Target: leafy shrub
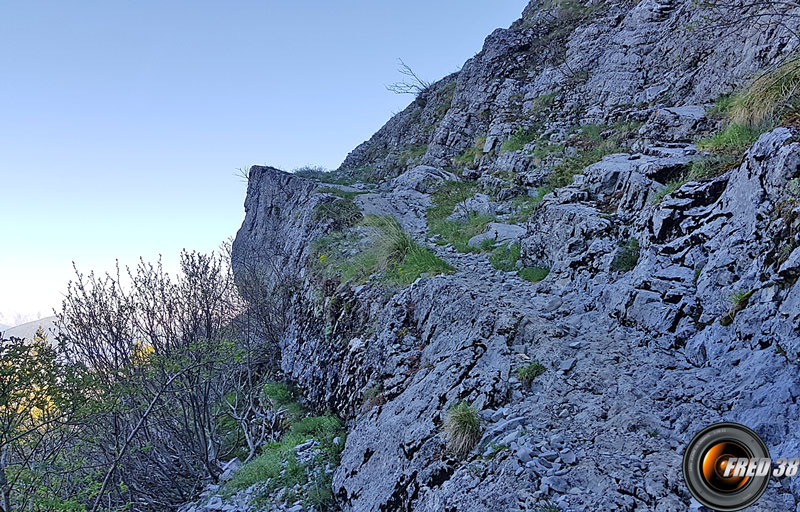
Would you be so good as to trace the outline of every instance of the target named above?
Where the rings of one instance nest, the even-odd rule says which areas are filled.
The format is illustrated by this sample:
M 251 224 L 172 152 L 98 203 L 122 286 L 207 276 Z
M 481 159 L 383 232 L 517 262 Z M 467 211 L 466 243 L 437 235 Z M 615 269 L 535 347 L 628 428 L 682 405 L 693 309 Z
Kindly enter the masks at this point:
M 490 256 L 489 260 L 493 267 L 499 270 L 510 272 L 516 270 L 516 263 L 520 260 L 521 251 L 520 244 L 516 243 L 517 244 L 506 245 L 496 248 Z
M 638 262 L 640 255 L 640 246 L 638 240 L 634 239 L 630 239 L 627 243 L 622 244 L 623 250 L 617 254 L 612 263 L 612 268 L 617 271 L 626 272 L 632 270 Z
M 521 150 L 524 146 L 533 141 L 538 137 L 538 132 L 536 129 L 530 128 L 519 127 L 509 139 L 505 141 L 502 147 L 501 153 L 513 152 Z
M 708 138 L 702 139 L 697 143 L 699 149 L 722 155 L 726 155 L 730 156 L 743 154 L 746 149 L 755 142 L 763 131 L 743 124 L 731 123 L 724 129 Z
M 523 367 L 517 369 L 515 373 L 517 378 L 521 381 L 526 384 L 530 384 L 534 379 L 544 373 L 546 370 L 544 366 L 538 362 L 532 362 L 527 365 Z
M 519 270 L 518 275 L 523 279 L 530 282 L 539 282 L 545 279 L 549 275 L 550 269 L 546 267 L 526 267 Z
M 363 217 L 359 207 L 349 198 L 338 198 L 330 202 L 321 202 L 316 205 L 313 210 L 313 220 L 317 222 L 324 221 L 331 221 L 334 229 L 343 229 L 347 227 L 351 227 L 358 223 Z
M 444 428 L 447 438 L 447 447 L 450 452 L 458 458 L 462 458 L 466 456 L 480 439 L 481 431 L 480 418 L 477 411 L 466 402 L 463 402 L 456 405 L 449 410 L 445 421 Z
M 766 129 L 780 122 L 783 118 L 796 112 L 800 102 L 800 55 L 797 55 L 776 68 L 763 74 L 753 82 L 747 90 L 733 99 L 731 107 L 731 115 L 734 122 L 743 125 Z

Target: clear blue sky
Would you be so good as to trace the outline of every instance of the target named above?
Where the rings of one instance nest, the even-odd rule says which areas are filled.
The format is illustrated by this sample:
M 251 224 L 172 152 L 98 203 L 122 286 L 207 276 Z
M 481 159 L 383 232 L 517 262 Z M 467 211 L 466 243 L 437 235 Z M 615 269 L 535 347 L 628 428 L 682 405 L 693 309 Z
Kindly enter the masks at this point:
M 456 0 L 352 1 L 110 1 L 48 1 L 0 2 L 0 316 L 0 323 L 11 323 L 15 317 L 46 316 L 59 304 L 75 260 L 81 270 L 113 268 L 115 258 L 132 265 L 140 255 L 152 260 L 160 253 L 171 267 L 181 248 L 209 251 L 236 231 L 243 217 L 244 183 L 234 175 L 237 168 L 268 163 L 288 170 L 308 163 L 337 168 L 347 153 L 408 103 L 411 97 L 392 95 L 383 86 L 399 79 L 396 59 L 401 57 L 426 79 L 437 79 L 453 71 L 477 51 L 493 28 L 506 27 L 520 15 L 527 0 L 473 1 Z

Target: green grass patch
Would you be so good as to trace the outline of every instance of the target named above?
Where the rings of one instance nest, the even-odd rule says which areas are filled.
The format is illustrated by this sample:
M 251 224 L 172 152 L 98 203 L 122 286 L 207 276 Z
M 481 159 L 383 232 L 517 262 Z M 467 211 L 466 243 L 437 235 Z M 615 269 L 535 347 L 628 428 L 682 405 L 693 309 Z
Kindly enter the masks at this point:
M 534 283 L 539 282 L 543 280 L 549 275 L 550 269 L 546 267 L 537 266 L 533 267 L 524 267 L 518 271 L 518 275 L 523 279 L 530 282 Z
M 454 269 L 428 249 L 417 244 L 393 218 L 369 215 L 360 222 L 362 227 L 372 228 L 369 242 L 355 254 L 346 253 L 342 254 L 339 250 L 346 239 L 342 237 L 331 237 L 321 240 L 314 244 L 313 249 L 318 266 L 329 275 L 336 275 L 344 283 L 361 283 L 372 274 L 381 273 L 386 282 L 393 285 L 405 286 L 413 282 L 424 273 L 430 275 L 452 272 Z M 350 243 L 356 242 L 350 237 Z
M 627 243 L 621 244 L 622 250 L 617 253 L 612 263 L 613 270 L 622 272 L 626 272 L 632 270 L 638 262 L 640 255 L 640 245 L 637 239 L 632 238 Z
M 713 105 L 708 111 L 709 115 L 716 118 L 726 118 L 730 116 L 735 104 L 735 97 L 731 95 L 725 95 L 718 98 Z
M 731 123 L 724 129 L 709 137 L 699 140 L 697 143 L 698 148 L 715 154 L 727 156 L 739 156 L 743 154 L 747 148 L 753 144 L 763 132 L 763 130 L 751 127 L 743 124 Z
M 533 151 L 533 155 L 538 159 L 542 160 L 552 155 L 561 155 L 564 153 L 565 147 L 563 144 L 553 144 L 546 141 L 539 140 L 536 144 Z
M 489 260 L 493 267 L 499 270 L 510 272 L 516 270 L 516 263 L 520 260 L 521 251 L 520 244 L 516 243 L 517 244 L 504 245 L 495 249 L 490 256 Z
M 399 159 L 401 166 L 405 167 L 411 162 L 417 161 L 426 154 L 428 147 L 426 144 L 417 144 L 406 147 L 400 154 Z
M 508 218 L 507 222 L 511 224 L 522 224 L 528 221 L 536 209 L 542 201 L 545 195 L 553 191 L 553 188 L 549 186 L 542 186 L 538 188 L 535 196 L 519 196 L 512 199 L 512 204 L 514 207 L 514 213 Z
M 521 381 L 526 384 L 530 384 L 534 379 L 544 373 L 546 370 L 544 366 L 538 362 L 532 362 L 527 365 L 519 368 L 515 372 L 516 377 Z
M 505 153 L 518 151 L 524 148 L 524 146 L 532 142 L 538 138 L 538 130 L 534 128 L 519 127 L 511 136 L 510 138 L 503 143 L 501 153 Z
M 475 195 L 478 190 L 476 184 L 454 181 L 448 181 L 439 188 L 432 196 L 433 206 L 428 210 L 426 215 L 429 233 L 442 237 L 437 243 L 441 245 L 452 244 L 459 252 L 478 252 L 481 250 L 467 246 L 469 239 L 484 232 L 488 223 L 494 221 L 495 217 L 474 215 L 462 222 L 446 220 L 454 211 L 458 204 Z
M 343 423 L 337 418 L 331 415 L 309 416 L 288 386 L 278 382 L 270 382 L 264 386 L 263 396 L 284 409 L 298 409 L 298 414 L 290 417 L 290 423 L 286 431 L 279 441 L 267 443 L 262 449 L 261 454 L 241 467 L 223 487 L 223 495 L 230 496 L 257 483 L 263 485 L 259 495 L 254 496 L 257 501 L 264 504 L 268 494 L 282 488 L 287 490 L 283 497 L 284 502 L 291 503 L 298 499 L 307 500 L 317 506 L 318 510 L 329 510 L 333 503 L 330 489 L 331 485 L 330 478 L 324 474 L 324 468 L 329 465 L 338 466 L 346 432 Z M 306 467 L 297 460 L 295 447 L 311 439 L 317 440 L 319 453 L 315 460 Z M 303 490 L 298 491 L 294 488 L 304 486 L 311 482 L 307 496 Z M 335 438 L 339 438 L 339 443 L 334 443 Z
M 477 138 L 474 145 L 468 148 L 460 155 L 454 158 L 453 161 L 454 165 L 459 166 L 471 167 L 475 164 L 477 158 L 483 155 L 483 151 L 486 141 L 486 136 L 482 136 Z
M 638 129 L 640 125 L 636 123 L 619 123 L 612 126 L 604 125 L 587 125 L 580 127 L 579 131 L 570 139 L 570 145 L 578 148 L 578 154 L 564 158 L 553 170 L 548 179 L 550 186 L 554 188 L 564 187 L 572 183 L 574 176 L 583 172 L 585 168 L 600 161 L 606 156 L 626 151 L 623 144 L 631 133 Z

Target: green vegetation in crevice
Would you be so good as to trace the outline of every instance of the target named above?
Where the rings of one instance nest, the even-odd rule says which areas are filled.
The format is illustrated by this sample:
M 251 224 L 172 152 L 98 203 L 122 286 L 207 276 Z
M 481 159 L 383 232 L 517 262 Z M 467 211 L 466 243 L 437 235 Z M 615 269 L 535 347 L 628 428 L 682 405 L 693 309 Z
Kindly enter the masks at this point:
M 539 362 L 532 362 L 517 369 L 515 373 L 516 377 L 522 382 L 526 384 L 530 384 L 534 379 L 542 374 L 546 371 L 545 367 Z
M 734 321 L 736 314 L 747 307 L 750 299 L 755 292 L 755 290 L 751 290 L 747 291 L 739 291 L 732 294 L 730 298 L 731 306 L 728 312 L 720 318 L 720 324 L 724 326 L 728 326 Z
M 696 143 L 699 149 L 727 157 L 740 159 L 748 147 L 752 145 L 764 131 L 763 129 L 753 128 L 744 124 L 730 123 L 725 128 L 709 137 L 700 140 Z
M 372 184 L 377 183 L 380 178 L 372 167 L 365 167 L 349 169 L 340 169 L 330 171 L 318 166 L 306 166 L 290 171 L 296 176 L 329 184 L 342 185 L 351 185 L 355 183 Z
M 539 132 L 537 128 L 531 127 L 527 128 L 520 126 L 511 136 L 511 137 L 502 144 L 501 154 L 511 152 L 522 150 L 526 145 L 538 138 Z
M 432 275 L 451 272 L 453 268 L 428 249 L 417 244 L 393 218 L 368 215 L 358 225 L 371 231 L 365 244 L 352 233 L 335 235 L 323 238 L 311 245 L 316 267 L 327 276 L 339 278 L 342 283 L 361 283 L 374 274 L 381 274 L 384 283 L 396 286 L 405 286 L 412 283 L 423 274 Z
M 567 145 L 577 148 L 578 154 L 566 157 L 557 164 L 548 178 L 549 185 L 554 188 L 562 187 L 571 184 L 574 176 L 583 172 L 586 167 L 598 162 L 608 155 L 626 151 L 624 144 L 632 133 L 636 131 L 642 125 L 639 123 L 618 123 L 612 126 L 604 125 L 585 125 L 575 129 L 575 133 L 568 141 Z
M 792 253 L 800 244 L 800 207 L 800 179 L 795 178 L 788 183 L 786 198 L 777 205 L 772 220 L 780 222 L 781 227 L 779 234 L 774 238 L 781 241 L 780 246 L 775 249 L 774 262 L 774 267 L 777 271 L 782 264 L 786 262 Z M 793 278 L 790 282 L 796 281 Z
M 325 472 L 326 467 L 338 467 L 346 433 L 343 423 L 336 417 L 329 415 L 308 416 L 293 419 L 279 441 L 267 443 L 263 448 L 261 454 L 241 467 L 223 487 L 223 495 L 230 496 L 241 490 L 260 484 L 256 492 L 256 498 L 259 504 L 268 504 L 268 495 L 282 488 L 292 492 L 283 493 L 283 502 L 291 502 L 299 499 L 315 505 L 318 509 L 330 507 L 333 503 L 330 478 Z M 315 440 L 318 444 L 315 448 L 319 452 L 314 460 L 305 465 L 297 459 L 295 447 L 309 440 Z M 303 409 L 300 405 L 294 402 L 298 408 Z
M 714 178 L 723 174 L 738 164 L 738 161 L 727 157 L 713 156 L 693 161 L 690 165 L 688 171 L 676 178 L 670 181 L 661 189 L 655 194 L 651 200 L 651 204 L 658 204 L 668 195 L 679 189 L 687 183 L 694 181 L 699 181 Z
M 476 409 L 472 407 L 466 402 L 462 402 L 450 408 L 447 412 L 444 425 L 444 429 L 446 436 L 446 445 L 449 452 L 458 458 L 465 458 L 480 439 L 481 433 L 481 424 L 480 417 Z
M 312 217 L 315 222 L 331 222 L 334 230 L 339 230 L 353 226 L 359 222 L 363 217 L 359 207 L 354 202 L 352 198 L 344 197 L 339 197 L 332 201 L 324 201 L 317 204 L 314 208 L 312 213 Z
M 480 252 L 480 248 L 469 247 L 468 242 L 472 237 L 485 232 L 487 225 L 496 219 L 490 216 L 471 215 L 464 221 L 446 220 L 455 210 L 460 203 L 474 196 L 478 189 L 476 184 L 456 181 L 449 181 L 444 184 L 432 195 L 433 205 L 428 211 L 426 215 L 429 233 L 441 237 L 436 243 L 440 245 L 452 244 L 454 248 L 460 252 Z
M 484 154 L 483 151 L 487 138 L 485 135 L 477 138 L 474 145 L 468 148 L 460 155 L 454 158 L 453 161 L 454 165 L 467 167 L 471 168 L 475 165 L 477 160 Z
M 545 195 L 553 191 L 552 187 L 548 186 L 542 186 L 537 188 L 535 196 L 526 195 L 516 197 L 512 199 L 512 204 L 514 208 L 514 213 L 506 221 L 511 224 L 524 224 L 529 220 L 533 213 L 542 201 Z
M 420 158 L 426 154 L 428 147 L 426 144 L 414 144 L 405 148 L 399 155 L 399 164 L 404 169 L 411 163 L 417 162 Z
M 628 242 L 620 244 L 622 248 L 617 254 L 612 262 L 612 269 L 621 272 L 627 272 L 635 268 L 640 256 L 640 246 L 638 240 L 632 237 Z
M 435 108 L 435 112 L 437 121 L 441 121 L 445 116 L 451 107 L 457 83 L 456 79 L 453 79 L 445 85 L 440 94 Z
M 538 266 L 532 267 L 524 267 L 518 271 L 518 275 L 523 279 L 530 282 L 534 283 L 539 282 L 545 279 L 549 274 L 550 270 L 548 267 Z

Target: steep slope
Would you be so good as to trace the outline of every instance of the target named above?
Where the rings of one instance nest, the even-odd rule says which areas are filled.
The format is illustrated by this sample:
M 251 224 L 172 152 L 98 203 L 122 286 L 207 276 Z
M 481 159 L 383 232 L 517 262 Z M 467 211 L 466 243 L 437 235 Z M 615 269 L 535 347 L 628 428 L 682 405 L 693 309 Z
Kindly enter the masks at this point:
M 693 505 L 680 470 L 682 450 L 697 430 L 722 419 L 748 424 L 764 438 L 775 458 L 799 454 L 800 273 L 800 133 L 789 123 L 741 143 L 742 153 L 713 156 L 693 143 L 725 125 L 708 102 L 747 83 L 753 72 L 777 62 L 796 46 L 788 24 L 710 28 L 693 1 L 604 2 L 533 1 L 511 29 L 493 32 L 481 53 L 397 117 L 349 156 L 339 173 L 363 176 L 365 165 L 379 187 L 333 187 L 264 167 L 251 168 L 244 223 L 234 242 L 234 266 L 239 275 L 256 265 L 276 291 L 290 286 L 292 302 L 280 340 L 281 368 L 315 406 L 347 418 L 349 433 L 332 487 L 344 511 L 457 511 L 536 510 L 549 502 L 562 510 L 685 510 Z M 451 265 L 451 272 L 427 255 L 428 266 L 401 280 L 411 263 L 393 252 L 382 265 L 371 250 L 385 243 L 369 214 L 394 217 L 419 245 Z M 465 457 L 453 451 L 444 428 L 453 405 L 468 402 L 480 416 L 480 439 Z M 800 502 L 800 483 L 776 479 L 752 510 L 795 510 Z M 456 82 L 449 110 L 434 125 L 424 155 L 398 166 L 396 156 L 407 145 L 418 145 L 453 78 Z M 523 372 L 533 361 L 542 365 L 533 379 Z M 702 39 L 686 27 L 706 26 Z
M 703 9 L 695 2 L 664 0 L 581 2 L 574 0 L 532 0 L 511 28 L 495 30 L 487 39 L 481 52 L 465 63 L 460 72 L 444 78 L 350 154 L 342 165 L 343 172 L 367 168 L 379 170 L 378 175 L 396 175 L 416 163 L 457 168 L 461 162 L 453 160 L 481 139 L 479 167 L 523 171 L 536 164 L 523 155 L 500 155 L 502 143 L 519 128 L 533 127 L 551 137 L 576 122 L 644 121 L 652 107 L 707 103 L 735 89 L 748 76 L 791 51 L 797 44 L 789 25 L 756 23 L 757 9 Z M 426 150 L 420 160 L 398 158 L 410 146 Z M 542 105 L 553 107 L 543 113 Z M 785 16 L 796 16 L 796 9 Z

